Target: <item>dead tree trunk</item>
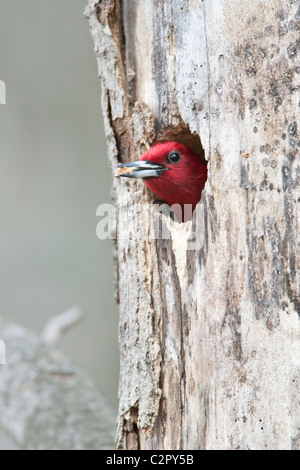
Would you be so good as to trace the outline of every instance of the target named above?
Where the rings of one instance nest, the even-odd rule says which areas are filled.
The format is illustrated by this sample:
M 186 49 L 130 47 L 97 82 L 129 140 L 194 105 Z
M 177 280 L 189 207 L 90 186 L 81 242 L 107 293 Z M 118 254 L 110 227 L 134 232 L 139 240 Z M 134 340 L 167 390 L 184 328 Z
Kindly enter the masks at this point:
M 121 449 L 300 449 L 299 375 L 300 359 L 299 239 L 300 169 L 299 165 L 300 17 L 299 1 L 287 0 L 201 0 L 91 0 L 85 14 L 89 17 L 102 84 L 102 101 L 110 160 L 114 170 L 118 162 L 137 159 L 159 136 L 187 143 L 200 151 L 203 146 L 208 166 L 208 180 L 199 205 L 203 223 L 199 229 L 202 242 L 192 249 L 189 242 L 194 232 L 192 223 L 178 224 L 162 216 L 163 229 L 170 236 L 156 240 L 148 223 L 152 197 L 141 182 L 114 181 L 113 196 L 117 212 L 116 267 L 120 317 L 120 349 L 121 359 L 118 443 Z

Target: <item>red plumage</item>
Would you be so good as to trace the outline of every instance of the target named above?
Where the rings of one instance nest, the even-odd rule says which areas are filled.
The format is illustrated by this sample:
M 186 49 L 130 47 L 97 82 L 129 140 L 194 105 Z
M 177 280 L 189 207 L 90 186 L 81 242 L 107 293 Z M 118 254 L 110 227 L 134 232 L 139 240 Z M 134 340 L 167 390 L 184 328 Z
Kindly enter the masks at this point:
M 185 203 L 186 204 L 192 205 L 192 210 L 194 210 L 201 197 L 201 193 L 204 188 L 207 177 L 207 169 L 206 165 L 197 154 L 186 145 L 172 141 L 164 143 L 159 143 L 150 148 L 141 158 L 141 161 L 146 160 L 163 165 L 170 171 L 164 171 L 161 175 L 154 178 L 145 179 L 146 186 L 160 198 L 167 202 L 169 206 L 176 204 L 180 205 L 183 213 Z M 169 155 L 174 151 L 179 153 L 182 159 L 177 163 L 173 163 L 168 160 Z
M 190 219 L 193 211 L 200 200 L 202 191 L 204 187 L 207 177 L 207 169 L 206 165 L 196 153 L 192 149 L 185 145 L 174 141 L 169 141 L 162 143 L 158 143 L 153 146 L 143 155 L 139 161 L 125 163 L 119 166 L 116 175 L 131 178 L 143 178 L 147 187 L 170 206 L 175 213 L 178 219 L 186 221 Z

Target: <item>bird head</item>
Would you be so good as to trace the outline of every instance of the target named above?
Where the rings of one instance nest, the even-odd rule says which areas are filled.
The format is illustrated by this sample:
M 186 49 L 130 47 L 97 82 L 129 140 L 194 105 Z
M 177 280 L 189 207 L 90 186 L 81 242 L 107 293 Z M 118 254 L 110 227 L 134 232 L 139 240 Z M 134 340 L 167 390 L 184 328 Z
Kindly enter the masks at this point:
M 206 165 L 196 153 L 186 145 L 173 141 L 158 143 L 151 147 L 147 152 L 143 154 L 140 160 L 119 165 L 116 175 L 119 176 L 133 178 L 143 178 L 147 187 L 170 206 L 179 205 L 183 212 L 185 205 L 192 206 L 192 211 L 200 200 L 202 191 L 204 187 L 207 177 L 207 169 Z

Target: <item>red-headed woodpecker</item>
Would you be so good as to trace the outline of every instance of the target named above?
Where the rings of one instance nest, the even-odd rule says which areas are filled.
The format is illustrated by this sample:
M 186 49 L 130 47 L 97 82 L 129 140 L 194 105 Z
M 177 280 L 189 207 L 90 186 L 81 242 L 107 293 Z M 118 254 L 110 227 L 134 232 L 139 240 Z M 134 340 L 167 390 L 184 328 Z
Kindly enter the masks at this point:
M 170 141 L 162 143 L 158 143 L 153 146 L 143 155 L 139 161 L 130 162 L 119 165 L 116 176 L 135 178 L 143 178 L 147 187 L 170 206 L 175 206 L 174 212 L 178 216 L 178 210 L 175 205 L 179 205 L 180 212 L 182 216 L 181 220 L 188 220 L 184 215 L 184 206 L 188 205 L 193 211 L 200 200 L 202 191 L 204 187 L 207 177 L 207 169 L 206 165 L 197 154 L 186 145 L 173 141 Z

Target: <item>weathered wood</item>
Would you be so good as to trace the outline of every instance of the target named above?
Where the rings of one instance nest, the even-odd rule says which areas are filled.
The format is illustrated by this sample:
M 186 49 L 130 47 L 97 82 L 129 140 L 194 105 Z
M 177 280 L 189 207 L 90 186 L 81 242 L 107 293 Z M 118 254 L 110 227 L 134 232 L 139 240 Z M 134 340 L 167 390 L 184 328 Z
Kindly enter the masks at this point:
M 91 0 L 85 14 L 89 17 L 102 84 L 102 101 L 110 161 L 114 170 L 119 161 L 134 160 L 168 128 L 168 138 L 177 137 L 190 128 L 189 138 L 193 141 L 199 136 L 208 162 L 208 180 L 199 207 L 202 223 L 200 227 L 202 242 L 196 250 L 187 250 L 193 223 L 179 224 L 162 217 L 162 222 L 170 234 L 170 240 L 153 240 L 153 227 L 148 223 L 152 197 L 140 181 L 114 181 L 113 196 L 117 211 L 116 270 L 120 304 L 120 345 L 121 361 L 118 441 L 121 448 L 210 449 L 287 449 L 300 447 L 299 378 L 300 359 L 299 238 L 300 169 L 299 164 L 300 18 L 299 1 L 281 0 L 219 0 L 213 1 L 177 0 Z

